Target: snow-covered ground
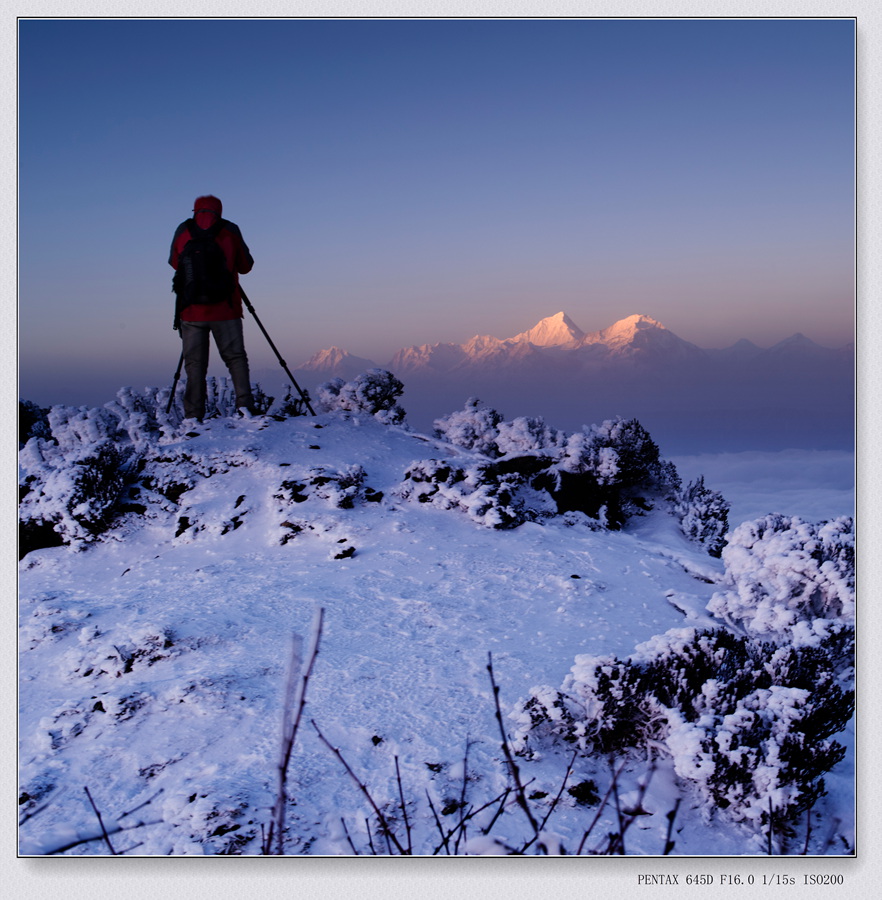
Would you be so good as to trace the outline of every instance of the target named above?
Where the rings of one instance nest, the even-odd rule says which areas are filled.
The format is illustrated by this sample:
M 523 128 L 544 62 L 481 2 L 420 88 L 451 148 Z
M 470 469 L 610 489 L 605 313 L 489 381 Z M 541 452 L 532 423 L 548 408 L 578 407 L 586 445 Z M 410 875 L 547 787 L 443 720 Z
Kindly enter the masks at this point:
M 366 417 L 332 414 L 282 420 L 217 418 L 165 441 L 166 452 L 183 454 L 201 475 L 174 503 L 132 512 L 86 549 L 36 549 L 20 563 L 20 786 L 27 810 L 49 803 L 19 828 L 21 854 L 43 854 L 98 826 L 86 789 L 107 822 L 153 798 L 129 818 L 153 823 L 112 838 L 115 848 L 141 855 L 257 853 L 275 801 L 283 701 L 293 636 L 308 644 L 317 608 L 325 610 L 321 642 L 290 764 L 287 853 L 305 855 L 387 852 L 368 799 L 327 744 L 334 746 L 404 839 L 421 855 L 435 852 L 462 799 L 475 807 L 499 797 L 509 783 L 488 670 L 490 654 L 507 730 L 515 727 L 509 714 L 535 684 L 560 685 L 580 654 L 631 654 L 636 646 L 670 629 L 715 624 L 705 607 L 720 586 L 723 564 L 686 539 L 671 516 L 653 511 L 619 531 L 598 531 L 558 516 L 504 530 L 482 527 L 461 511 L 400 498 L 395 491 L 413 460 L 476 456 L 434 438 Z M 815 521 L 852 513 L 851 455 L 814 453 L 674 459 L 685 480 L 700 474 L 734 504 L 730 524 L 768 512 L 803 515 Z M 677 797 L 681 798 L 672 833 L 675 855 L 749 855 L 766 853 L 765 835 L 710 812 L 687 790 L 676 787 L 670 762 L 661 759 L 625 841 L 627 854 L 662 854 Z M 814 851 L 849 854 L 855 843 L 852 748 L 827 779 L 828 796 L 818 805 Z M 548 848 L 574 852 L 601 809 L 584 851 L 600 850 L 619 825 L 615 806 L 582 803 L 565 790 L 546 826 Z M 531 835 L 526 815 L 512 804 L 483 839 L 479 830 L 499 803 L 472 824 L 458 850 L 499 852 Z M 540 818 L 562 786 L 569 754 L 551 751 L 536 760 L 518 759 Z M 348 507 L 333 482 L 292 503 L 293 483 L 317 471 L 347 472 L 357 465 L 366 472 L 358 501 Z M 601 797 L 612 782 L 605 760 L 577 758 L 567 786 L 594 782 Z M 620 775 L 621 808 L 635 802 L 637 783 L 650 769 L 635 760 Z M 108 853 L 106 843 L 95 840 L 69 853 Z M 754 476 L 761 465 L 773 473 L 756 492 Z M 824 484 L 793 475 L 799 463 Z M 789 852 L 801 852 L 802 832 Z

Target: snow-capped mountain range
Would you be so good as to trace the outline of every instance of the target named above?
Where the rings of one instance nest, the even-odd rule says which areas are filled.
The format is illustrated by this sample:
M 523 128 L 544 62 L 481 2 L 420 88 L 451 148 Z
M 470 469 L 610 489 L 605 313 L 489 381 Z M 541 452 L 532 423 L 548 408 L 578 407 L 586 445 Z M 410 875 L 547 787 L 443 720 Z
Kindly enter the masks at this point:
M 644 420 L 672 452 L 799 448 L 840 449 L 853 444 L 854 346 L 825 348 L 798 333 L 766 349 L 744 339 L 725 349 L 704 349 L 681 338 L 650 316 L 634 314 L 596 332 L 584 332 L 563 310 L 506 340 L 479 334 L 462 343 L 441 342 L 403 348 L 381 366 L 405 382 L 404 404 L 410 421 L 427 430 L 434 419 L 475 395 L 509 415 L 540 415 L 557 427 L 576 428 L 618 415 Z M 350 378 L 378 364 L 335 347 L 320 351 L 297 368 L 298 376 L 309 390 L 332 377 Z
M 486 363 L 516 365 L 536 356 L 548 358 L 552 350 L 555 364 L 575 364 L 579 362 L 608 363 L 624 360 L 650 362 L 654 360 L 753 359 L 765 355 L 771 357 L 796 354 L 848 361 L 854 353 L 852 347 L 833 349 L 822 347 L 798 333 L 766 350 L 744 339 L 723 350 L 705 350 L 679 337 L 653 318 L 639 314 L 629 316 L 600 331 L 586 333 L 580 329 L 566 313 L 562 311 L 538 321 L 535 326 L 510 338 L 500 339 L 490 335 L 476 335 L 462 344 L 446 342 L 428 343 L 401 349 L 383 366 L 400 377 L 409 373 L 434 372 L 452 373 L 460 369 L 480 367 Z M 365 365 L 378 365 L 336 346 L 317 353 L 299 367 L 299 371 L 348 376 L 362 371 Z

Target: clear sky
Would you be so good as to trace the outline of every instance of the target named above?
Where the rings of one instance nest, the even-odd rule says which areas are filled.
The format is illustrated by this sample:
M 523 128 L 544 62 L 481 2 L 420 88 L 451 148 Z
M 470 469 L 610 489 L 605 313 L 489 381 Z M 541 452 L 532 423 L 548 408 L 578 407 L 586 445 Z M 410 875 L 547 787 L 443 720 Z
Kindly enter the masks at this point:
M 248 242 L 256 265 L 242 283 L 288 364 L 294 367 L 320 349 L 336 345 L 383 364 L 403 345 L 466 340 L 477 332 L 508 338 L 562 309 L 585 331 L 599 330 L 632 313 L 651 315 L 685 339 L 706 347 L 728 346 L 744 336 L 765 347 L 800 331 L 819 343 L 837 347 L 853 339 L 854 297 L 854 23 L 850 20 L 253 20 L 22 20 L 19 25 L 19 395 L 40 403 L 106 403 L 122 385 L 169 385 L 179 355 L 167 256 L 172 235 L 200 193 L 215 193 Z M 249 317 L 245 340 L 254 367 L 274 365 L 275 358 Z

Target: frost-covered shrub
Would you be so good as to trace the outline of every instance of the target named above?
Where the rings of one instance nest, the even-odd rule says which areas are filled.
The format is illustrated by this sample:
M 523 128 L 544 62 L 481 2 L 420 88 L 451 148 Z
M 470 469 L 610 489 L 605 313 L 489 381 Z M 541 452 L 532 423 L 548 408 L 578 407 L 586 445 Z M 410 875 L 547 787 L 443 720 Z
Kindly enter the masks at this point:
M 850 684 L 854 647 L 854 630 L 843 625 L 814 646 L 780 648 L 723 630 L 675 629 L 638 647 L 630 658 L 580 656 L 559 690 L 548 686 L 533 688 L 528 698 L 517 705 L 512 715 L 516 723 L 514 746 L 519 754 L 531 756 L 560 742 L 587 755 L 646 751 L 650 747 L 664 747 L 673 758 L 676 774 L 691 784 L 710 808 L 723 809 L 735 820 L 767 826 L 770 814 L 775 831 L 824 793 L 823 775 L 844 756 L 844 748 L 831 737 L 843 729 L 854 711 L 854 694 Z
M 549 428 L 541 417 L 519 417 L 510 422 L 499 423 L 496 442 L 499 453 L 504 456 L 512 456 L 539 451 L 545 453 L 552 451 L 557 455 L 565 440 L 565 433 Z
M 435 434 L 457 446 L 482 453 L 489 456 L 496 456 L 500 455 L 497 439 L 499 435 L 499 426 L 503 419 L 502 415 L 493 408 L 479 406 L 480 401 L 473 396 L 467 400 L 464 409 L 450 414 L 434 421 Z
M 85 448 L 89 448 L 108 440 L 124 440 L 125 434 L 120 425 L 120 418 L 107 408 L 71 407 L 58 405 L 49 410 L 48 417 L 52 438 L 57 445 L 60 452 L 65 454 L 70 452 L 79 453 Z
M 180 413 L 164 412 L 169 393 L 150 388 L 140 392 L 124 387 L 113 401 L 100 408 L 54 406 L 47 414 L 50 438 L 33 437 L 20 452 L 20 548 L 23 555 L 35 549 L 63 544 L 81 546 L 101 535 L 126 512 L 156 518 L 175 509 L 182 494 L 191 489 L 203 478 L 238 465 L 248 465 L 251 460 L 243 452 L 197 453 L 187 449 L 166 450 L 168 443 L 179 440 Z M 234 517 L 219 527 L 236 527 L 238 519 Z
M 493 408 L 479 405 L 480 401 L 473 396 L 466 403 L 464 409 L 435 420 L 435 434 L 460 447 L 476 450 L 489 456 L 514 456 L 537 452 L 555 457 L 559 456 L 567 439 L 566 434 L 547 425 L 541 417 L 519 417 L 509 422 L 503 421 L 502 415 Z
M 549 487 L 561 512 L 582 512 L 595 519 L 602 519 L 611 528 L 620 528 L 633 516 L 650 509 L 656 499 L 668 500 L 673 497 L 681 481 L 673 464 L 662 460 L 657 446 L 637 420 L 615 419 L 588 427 L 567 437 L 560 447 L 557 461 L 550 473 Z
M 159 438 L 164 426 L 168 429 L 174 427 L 156 398 L 157 391 L 147 390 L 139 393 L 128 386 L 118 391 L 116 399 L 104 407 L 118 417 L 118 430 L 124 431 L 133 445 L 138 448 L 142 448 L 151 443 L 155 443 Z
M 33 437 L 47 439 L 51 437 L 51 432 L 48 421 L 48 409 L 41 408 L 31 401 L 26 401 L 19 399 L 19 444 L 20 448 Z
M 83 544 L 105 530 L 113 516 L 115 506 L 128 481 L 136 456 L 136 450 L 119 432 L 119 419 L 109 410 L 56 406 L 50 410 L 47 417 L 53 438 L 32 437 L 19 454 L 21 472 L 19 514 L 21 529 L 21 549 L 25 553 L 40 546 L 52 546 L 60 541 L 49 538 L 48 531 L 50 527 L 64 543 Z
M 411 464 L 395 494 L 403 499 L 432 504 L 443 509 L 461 508 L 475 521 L 488 527 L 499 528 L 514 527 L 541 514 L 537 508 L 543 505 L 541 496 L 531 496 L 521 476 L 513 472 L 504 473 L 492 462 L 463 467 L 439 460 L 423 460 Z
M 265 411 L 272 416 L 281 418 L 302 416 L 307 415 L 306 400 L 310 399 L 308 392 L 304 391 L 304 395 L 294 396 L 292 386 L 288 385 L 284 396 L 276 401 L 271 398 L 265 398 L 269 403 Z M 262 406 L 258 405 L 258 400 L 255 396 L 255 404 L 259 410 L 264 411 Z
M 361 501 L 382 499 L 382 495 L 364 484 L 367 473 L 360 465 L 354 464 L 341 470 L 318 466 L 311 468 L 300 477 L 285 479 L 274 494 L 274 498 L 289 504 L 301 503 L 313 496 L 325 501 L 336 508 L 349 509 Z
M 330 412 L 340 408 L 339 403 L 341 390 L 346 383 L 342 377 L 336 376 L 318 386 L 317 391 L 317 402 L 320 409 L 326 412 Z
M 607 485 L 615 483 L 619 475 L 619 456 L 614 448 L 598 439 L 597 433 L 591 430 L 584 430 L 570 435 L 566 441 L 558 467 L 562 471 L 574 474 L 591 474 L 599 485 Z
M 377 368 L 358 375 L 353 381 L 346 382 L 338 376 L 319 386 L 317 391 L 319 407 L 328 413 L 337 410 L 371 415 L 385 424 L 400 424 L 405 418 L 405 411 L 396 401 L 403 391 L 403 384 L 390 372 Z
M 626 517 L 620 501 L 618 455 L 613 448 L 602 444 L 590 428 L 567 436 L 560 449 L 557 461 L 550 468 L 544 481 L 555 502 L 560 513 L 582 513 L 597 521 L 603 521 L 607 527 L 620 527 Z
M 689 483 L 678 495 L 675 512 L 680 521 L 683 532 L 692 541 L 705 545 L 711 556 L 720 557 L 726 544 L 726 534 L 728 530 L 728 514 L 730 505 L 719 492 L 708 489 L 705 485 L 703 476 L 699 476 L 696 480 Z
M 619 528 L 633 515 L 651 508 L 653 499 L 672 499 L 680 483 L 675 466 L 660 459 L 657 447 L 637 421 L 609 421 L 572 435 L 550 428 L 541 418 L 521 417 L 505 423 L 494 410 L 478 407 L 478 401 L 472 398 L 462 411 L 436 421 L 436 433 L 460 446 L 478 450 L 492 457 L 489 462 L 470 469 L 457 464 L 432 461 L 432 473 L 411 467 L 401 496 L 428 499 L 424 483 L 433 484 L 430 501 L 438 505 L 461 506 L 460 498 L 450 500 L 450 492 L 463 493 L 461 482 L 475 484 L 503 499 L 504 515 L 506 526 L 558 514 L 580 513 L 598 527 Z M 437 486 L 449 477 L 455 479 L 443 490 Z
M 774 514 L 742 524 L 731 533 L 722 554 L 729 589 L 715 594 L 708 605 L 709 612 L 731 625 L 752 634 L 780 642 L 815 643 L 828 633 L 831 623 L 853 623 L 855 611 L 855 566 L 853 521 L 849 516 L 816 525 L 798 518 Z
M 679 488 L 680 480 L 672 463 L 662 460 L 659 449 L 646 430 L 636 419 L 625 420 L 618 418 L 605 421 L 600 426 L 592 426 L 588 433 L 597 447 L 612 449 L 616 455 L 616 482 L 624 488 L 646 488 L 664 491 Z
M 113 515 L 113 509 L 127 483 L 127 472 L 125 466 L 132 452 L 106 440 L 74 459 L 61 458 L 60 464 L 47 466 L 26 475 L 23 484 L 24 494 L 20 502 L 19 517 L 26 532 L 37 526 L 51 526 L 65 543 L 79 543 L 87 541 L 106 530 Z

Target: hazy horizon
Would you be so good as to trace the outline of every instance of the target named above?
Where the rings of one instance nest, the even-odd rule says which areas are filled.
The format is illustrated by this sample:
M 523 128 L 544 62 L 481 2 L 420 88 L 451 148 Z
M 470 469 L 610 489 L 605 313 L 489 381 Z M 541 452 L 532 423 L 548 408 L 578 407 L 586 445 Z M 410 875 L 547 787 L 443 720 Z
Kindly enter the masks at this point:
M 87 373 L 78 372 L 76 378 L 65 378 L 60 384 L 52 373 L 41 377 L 39 373 L 19 379 L 19 397 L 45 407 L 57 404 L 72 405 L 100 406 L 113 400 L 119 388 L 130 387 L 140 390 L 146 387 L 163 387 L 171 385 L 178 359 L 174 357 L 164 361 L 166 366 L 161 372 L 155 364 L 130 364 L 124 373 L 129 378 L 112 387 L 107 372 Z M 246 314 L 246 334 L 257 346 L 257 352 L 251 352 L 253 381 L 271 385 L 275 391 L 287 377 L 252 317 Z M 353 351 L 349 346 L 338 348 L 380 366 L 388 364 L 397 351 L 409 348 L 400 346 L 385 355 L 371 356 Z M 294 359 L 280 349 L 288 367 L 296 370 L 316 353 L 338 345 L 318 348 L 307 357 Z M 216 351 L 213 347 L 209 375 L 222 377 L 228 374 Z M 797 330 L 766 345 L 756 345 L 763 349 L 768 349 L 802 331 Z M 717 347 L 701 347 L 707 350 L 729 348 L 744 337 L 738 336 Z M 821 345 L 835 350 L 853 343 L 853 336 L 843 345 Z M 460 340 L 453 340 L 448 343 L 463 344 L 477 334 L 472 333 Z M 413 346 L 431 345 L 445 342 L 427 339 Z M 598 328 L 582 328 L 585 332 L 598 331 L 615 323 L 610 322 Z M 537 319 L 520 330 L 528 330 L 542 320 Z M 512 338 L 514 334 L 492 334 L 501 339 Z M 577 326 L 582 327 L 581 322 L 570 316 Z M 151 375 L 159 375 L 151 381 Z

